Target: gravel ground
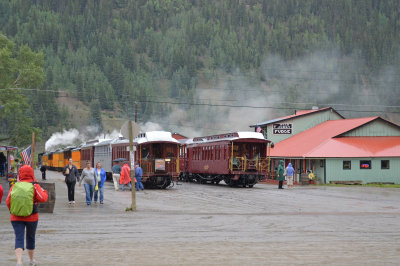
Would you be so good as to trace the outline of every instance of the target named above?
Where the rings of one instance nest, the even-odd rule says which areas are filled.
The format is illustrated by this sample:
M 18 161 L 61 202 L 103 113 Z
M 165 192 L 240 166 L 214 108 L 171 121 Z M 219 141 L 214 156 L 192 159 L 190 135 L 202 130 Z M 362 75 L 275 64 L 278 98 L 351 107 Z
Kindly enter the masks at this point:
M 296 187 L 292 190 L 279 190 L 273 185 L 258 184 L 253 188 L 232 188 L 222 185 L 203 185 L 184 183 L 166 190 L 147 190 L 137 193 L 137 212 L 125 212 L 131 201 L 131 192 L 115 192 L 111 183 L 106 184 L 104 205 L 85 206 L 83 187 L 76 187 L 76 207 L 70 207 L 67 203 L 67 190 L 60 173 L 48 172 L 48 182 L 55 182 L 57 196 L 54 214 L 41 214 L 36 239 L 36 259 L 39 265 L 293 265 L 297 264 L 316 265 L 400 265 L 400 190 L 392 188 L 352 187 Z M 15 265 L 14 237 L 4 196 L 0 209 L 0 265 Z M 24 263 L 28 266 L 28 256 L 24 251 Z M 5 191 L 9 187 L 2 180 Z

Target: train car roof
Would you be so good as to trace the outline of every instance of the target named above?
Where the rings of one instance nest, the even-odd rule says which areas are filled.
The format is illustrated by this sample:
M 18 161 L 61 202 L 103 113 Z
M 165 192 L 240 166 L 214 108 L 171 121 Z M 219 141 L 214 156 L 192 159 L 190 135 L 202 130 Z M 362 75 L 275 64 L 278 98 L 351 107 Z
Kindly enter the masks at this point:
M 167 142 L 179 144 L 179 141 L 172 137 L 172 136 L 171 132 L 161 131 L 148 131 L 150 132 L 140 133 L 138 136 L 134 141 L 135 142 L 138 144 L 141 144 L 149 142 Z
M 115 141 L 117 140 L 115 139 L 106 139 L 108 140 L 104 140 L 99 142 L 93 145 L 96 146 L 102 146 L 110 144 L 114 142 Z
M 215 135 L 200 137 L 193 138 L 186 141 L 185 144 L 202 143 L 221 141 L 226 141 L 224 140 L 230 141 L 242 139 L 255 139 L 262 140 L 266 142 L 270 142 L 269 141 L 265 139 L 262 133 L 255 132 L 249 131 L 246 131 L 242 132 L 237 132 Z
M 86 142 L 84 145 L 82 145 L 81 149 L 91 147 L 95 145 L 100 141 L 97 140 L 94 140 Z

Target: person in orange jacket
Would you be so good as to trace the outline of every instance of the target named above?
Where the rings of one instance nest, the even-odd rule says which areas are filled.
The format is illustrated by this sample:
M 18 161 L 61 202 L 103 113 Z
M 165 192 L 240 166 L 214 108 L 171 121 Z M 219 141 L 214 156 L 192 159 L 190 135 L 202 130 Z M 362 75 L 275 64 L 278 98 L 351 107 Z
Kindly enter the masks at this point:
M 122 186 L 122 191 L 124 191 L 124 186 L 127 185 L 131 191 L 132 187 L 130 175 L 130 172 L 131 170 L 127 163 L 125 163 L 122 168 L 121 170 L 120 179 L 120 183 Z
M 37 211 L 37 202 L 46 202 L 48 198 L 47 191 L 43 189 L 40 185 L 36 183 L 34 176 L 34 172 L 31 166 L 27 165 L 23 165 L 19 170 L 19 176 L 20 182 L 28 182 L 33 183 L 34 193 L 33 199 L 34 207 L 31 215 L 25 217 L 21 216 L 17 216 L 13 214 L 10 215 L 10 220 L 12 225 L 14 229 L 15 237 L 15 252 L 17 260 L 17 265 L 22 265 L 22 255 L 24 248 L 24 240 L 25 228 L 26 230 L 26 248 L 28 252 L 30 260 L 30 265 L 36 265 L 34 258 L 35 240 L 36 230 L 39 218 L 39 215 Z M 11 209 L 11 193 L 14 187 L 14 184 L 10 189 L 6 201 L 8 208 Z

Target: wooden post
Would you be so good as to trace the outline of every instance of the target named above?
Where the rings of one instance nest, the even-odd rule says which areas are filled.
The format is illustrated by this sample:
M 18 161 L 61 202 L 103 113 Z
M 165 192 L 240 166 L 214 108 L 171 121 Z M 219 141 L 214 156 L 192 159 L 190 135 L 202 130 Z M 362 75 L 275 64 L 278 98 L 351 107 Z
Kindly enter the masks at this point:
M 34 163 L 35 147 L 35 134 L 36 133 L 32 132 L 32 146 L 31 161 L 31 167 L 34 169 L 35 168 Z
M 135 176 L 134 171 L 135 173 L 134 166 L 135 160 L 134 156 L 133 143 L 132 121 L 130 119 L 128 127 L 129 131 L 129 142 L 130 158 L 131 170 L 130 174 L 132 186 L 131 195 L 132 193 L 132 198 L 131 211 L 136 211 L 136 189 L 134 179 L 135 181 Z

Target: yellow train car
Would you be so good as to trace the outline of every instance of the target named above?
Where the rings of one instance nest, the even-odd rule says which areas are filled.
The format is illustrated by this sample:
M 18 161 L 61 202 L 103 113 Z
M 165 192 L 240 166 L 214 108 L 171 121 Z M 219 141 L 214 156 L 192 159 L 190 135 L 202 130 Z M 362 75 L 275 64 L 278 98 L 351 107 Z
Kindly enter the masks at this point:
M 53 153 L 52 160 L 52 170 L 58 170 L 58 168 L 60 155 L 61 154 L 57 151 Z
M 44 164 L 47 168 L 49 165 L 49 159 L 48 161 L 49 156 L 46 152 L 45 154 L 43 154 L 41 161 L 43 166 Z
M 80 147 L 78 148 L 72 149 L 71 152 L 71 157 L 73 161 L 73 163 L 77 168 L 80 172 L 82 170 L 81 161 L 81 152 Z

